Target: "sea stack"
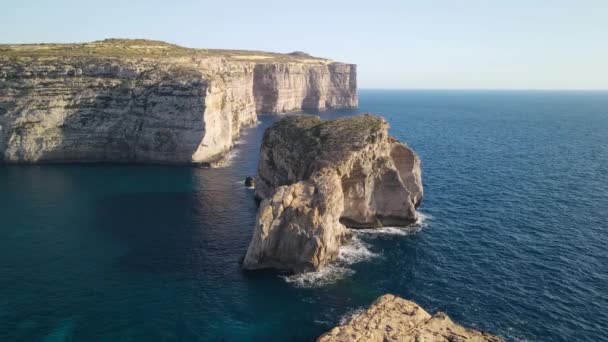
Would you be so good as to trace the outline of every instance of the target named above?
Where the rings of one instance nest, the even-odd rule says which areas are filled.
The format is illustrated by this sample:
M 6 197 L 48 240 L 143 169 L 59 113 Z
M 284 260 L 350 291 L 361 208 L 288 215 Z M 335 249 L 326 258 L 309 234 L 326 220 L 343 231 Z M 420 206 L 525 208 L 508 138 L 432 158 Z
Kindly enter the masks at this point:
M 305 109 L 348 108 L 357 107 L 356 66 L 301 54 L 283 54 L 254 51 L 191 49 L 162 42 L 146 40 L 107 39 L 103 41 L 79 44 L 0 45 L 0 162 L 15 163 L 70 162 L 191 163 L 214 163 L 223 157 L 238 137 L 241 129 L 256 122 L 258 113 L 276 113 Z
M 389 136 L 387 122 L 380 116 L 366 114 L 325 121 L 316 116 L 294 115 L 281 119 L 266 130 L 261 147 L 256 184 L 256 195 L 262 200 L 252 238 L 243 263 L 245 269 L 273 268 L 297 272 L 318 270 L 337 257 L 339 247 L 348 241 L 350 234 L 346 227 L 361 228 L 371 228 L 385 226 L 408 226 L 417 220 L 416 209 L 422 199 L 423 192 L 419 157 L 408 146 Z
M 462 341 L 479 342 L 504 342 L 502 338 L 482 332 L 464 327 L 452 321 L 446 314 L 441 312 L 431 315 L 416 303 L 388 294 L 379 298 L 365 311 L 351 318 L 346 324 L 336 327 L 318 338 L 316 342 L 339 342 L 362 341 L 374 342 L 393 341 L 408 341 L 458 342 Z

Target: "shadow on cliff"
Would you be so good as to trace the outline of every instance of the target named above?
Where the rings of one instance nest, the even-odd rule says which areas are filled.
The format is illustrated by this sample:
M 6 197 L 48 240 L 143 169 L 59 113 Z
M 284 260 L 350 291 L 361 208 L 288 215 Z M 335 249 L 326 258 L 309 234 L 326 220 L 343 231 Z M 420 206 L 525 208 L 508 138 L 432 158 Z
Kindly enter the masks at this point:
M 204 97 L 207 87 L 199 71 L 182 68 L 176 68 L 163 71 L 152 71 L 137 78 L 110 77 L 106 75 L 98 76 L 101 81 L 93 85 L 84 77 L 83 86 L 89 88 L 81 90 L 78 102 L 74 99 L 63 104 L 62 110 L 69 114 L 52 119 L 60 119 L 56 126 L 41 132 L 33 132 L 31 126 L 14 127 L 13 132 L 23 140 L 22 144 L 35 144 L 26 140 L 29 134 L 38 140 L 34 143 L 43 146 L 37 157 L 39 162 L 52 163 L 77 162 L 109 162 L 132 163 L 136 162 L 175 163 L 189 162 L 196 151 L 204 135 L 203 115 L 205 108 Z M 21 145 L 20 158 L 25 159 L 25 149 Z M 121 81 L 116 84 L 108 82 L 109 78 Z

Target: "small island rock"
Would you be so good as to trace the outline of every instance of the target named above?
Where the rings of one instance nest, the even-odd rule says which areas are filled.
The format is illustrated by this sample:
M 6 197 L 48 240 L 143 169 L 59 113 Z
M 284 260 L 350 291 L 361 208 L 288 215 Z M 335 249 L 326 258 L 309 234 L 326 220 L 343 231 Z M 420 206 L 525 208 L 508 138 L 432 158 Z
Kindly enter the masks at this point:
M 483 342 L 500 342 L 504 340 L 499 337 L 464 327 L 452 321 L 446 314 L 441 312 L 431 315 L 416 303 L 388 294 L 377 299 L 366 311 L 351 318 L 346 324 L 336 327 L 318 338 L 316 342 L 339 342 L 362 341 L 374 342 L 391 341 L 403 341 L 456 342 L 460 341 Z
M 382 117 L 367 114 L 324 121 L 315 116 L 293 115 L 278 121 L 266 130 L 262 144 L 256 180 L 256 194 L 262 201 L 260 206 L 252 239 L 242 266 L 247 269 L 274 268 L 297 272 L 318 270 L 337 257 L 339 247 L 348 241 L 350 234 L 346 227 L 367 228 L 386 226 L 408 226 L 417 220 L 416 208 L 422 199 L 423 194 L 419 158 L 408 146 L 388 136 L 388 124 Z

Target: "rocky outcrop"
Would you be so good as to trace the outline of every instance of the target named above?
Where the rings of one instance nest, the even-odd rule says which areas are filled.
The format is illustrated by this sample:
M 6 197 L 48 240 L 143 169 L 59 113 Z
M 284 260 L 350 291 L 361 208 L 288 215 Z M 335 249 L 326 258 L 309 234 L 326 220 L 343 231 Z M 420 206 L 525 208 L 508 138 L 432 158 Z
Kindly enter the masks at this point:
M 94 162 L 99 161 L 161 163 L 212 163 L 222 157 L 231 147 L 242 128 L 257 121 L 256 112 L 274 113 L 290 110 L 357 106 L 355 66 L 302 55 L 287 55 L 248 51 L 202 50 L 188 49 L 165 43 L 141 40 L 108 40 L 87 44 L 41 45 L 0 45 L 0 162 Z
M 437 341 L 454 342 L 461 341 L 484 342 L 501 342 L 503 338 L 463 327 L 454 322 L 444 313 L 438 313 L 432 316 L 416 303 L 388 294 L 379 298 L 365 311 L 353 317 L 345 324 L 334 328 L 317 339 L 318 342 L 339 342 L 362 341 L 377 342 L 388 341 Z
M 388 125 L 383 118 L 367 114 L 323 122 L 319 117 L 302 115 L 286 117 L 266 130 L 262 144 L 256 182 L 256 195 L 262 200 L 252 238 L 243 263 L 245 269 L 276 268 L 299 272 L 317 270 L 336 258 L 340 246 L 346 242 L 350 235 L 345 226 L 355 227 L 405 226 L 417 221 L 416 209 L 422 198 L 422 188 L 419 159 L 411 149 L 388 135 Z
M 247 269 L 273 268 L 289 270 L 293 272 L 301 272 L 319 269 L 338 256 L 338 248 L 350 238 L 350 234 L 339 221 L 344 198 L 340 188 L 340 179 L 335 172 L 329 171 L 316 174 L 311 180 L 298 182 L 292 185 L 279 187 L 272 197 L 261 203 L 252 239 L 242 265 Z

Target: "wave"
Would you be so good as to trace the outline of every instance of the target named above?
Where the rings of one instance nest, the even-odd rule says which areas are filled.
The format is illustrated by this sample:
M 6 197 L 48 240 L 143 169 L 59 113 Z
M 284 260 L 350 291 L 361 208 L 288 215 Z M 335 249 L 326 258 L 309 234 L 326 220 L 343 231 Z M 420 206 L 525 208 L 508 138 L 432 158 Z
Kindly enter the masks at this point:
M 410 226 L 406 227 L 385 227 L 365 229 L 352 229 L 351 231 L 356 235 L 370 235 L 372 236 L 387 235 L 406 236 L 418 233 L 421 230 L 429 225 L 429 220 L 433 218 L 429 214 L 417 213 L 417 221 Z
M 235 148 L 231 149 L 223 158 L 213 164 L 214 169 L 215 168 L 225 168 L 231 166 L 233 162 L 240 153 L 240 151 L 235 145 Z
M 370 235 L 374 236 L 383 235 L 390 235 L 403 236 L 412 235 L 416 233 L 422 229 L 419 227 L 380 227 L 382 228 L 366 229 L 358 229 L 353 233 L 360 235 Z
M 292 284 L 297 287 L 304 288 L 317 288 L 332 284 L 342 279 L 355 273 L 353 269 L 349 268 L 350 265 L 377 257 L 380 255 L 370 251 L 368 244 L 362 241 L 355 235 L 350 242 L 345 245 L 340 247 L 337 260 L 318 271 L 307 272 L 283 277 L 285 281 Z
M 334 283 L 339 280 L 354 273 L 352 269 L 335 265 L 328 265 L 320 270 L 312 272 L 307 272 L 283 277 L 286 282 L 292 284 L 297 287 L 304 288 L 313 288 L 322 287 Z
M 364 242 L 354 235 L 350 242 L 339 249 L 338 262 L 348 265 L 368 260 L 380 255 L 369 250 L 370 245 Z
M 370 229 L 349 229 L 353 234 L 351 241 L 345 245 L 340 247 L 337 260 L 318 271 L 308 272 L 281 277 L 288 283 L 301 288 L 315 288 L 327 286 L 356 273 L 350 266 L 357 263 L 373 259 L 380 256 L 380 254 L 372 252 L 369 244 L 361 240 L 358 236 L 373 235 L 390 235 L 405 236 L 417 233 L 423 228 L 426 227 L 431 216 L 427 214 L 417 213 L 417 222 L 411 226 L 407 227 L 385 227 Z
M 431 223 L 428 221 L 432 220 L 433 217 L 429 214 L 422 213 L 420 212 L 416 212 L 417 221 L 414 224 L 414 226 L 419 226 L 422 228 L 428 227 L 427 226 Z

